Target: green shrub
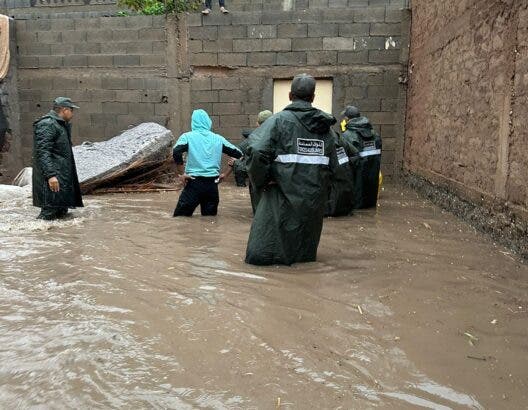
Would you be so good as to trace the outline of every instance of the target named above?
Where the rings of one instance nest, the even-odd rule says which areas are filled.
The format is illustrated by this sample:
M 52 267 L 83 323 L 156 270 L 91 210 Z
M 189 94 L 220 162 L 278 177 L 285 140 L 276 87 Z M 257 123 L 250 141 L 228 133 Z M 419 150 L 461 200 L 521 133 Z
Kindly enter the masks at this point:
M 165 0 L 167 1 L 159 0 L 118 0 L 118 6 L 125 6 L 139 13 L 147 15 L 158 15 L 175 13 L 175 14 L 183 12 L 198 10 L 202 4 L 202 0 Z

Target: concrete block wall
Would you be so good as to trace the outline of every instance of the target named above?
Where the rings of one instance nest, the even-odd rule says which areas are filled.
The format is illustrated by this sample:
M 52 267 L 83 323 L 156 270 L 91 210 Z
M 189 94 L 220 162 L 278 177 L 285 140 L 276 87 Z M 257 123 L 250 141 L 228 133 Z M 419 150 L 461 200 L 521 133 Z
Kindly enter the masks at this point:
M 402 8 L 407 7 L 409 0 L 226 0 L 226 6 L 230 9 L 240 11 L 260 11 L 283 10 L 281 11 L 294 10 L 317 9 L 332 8 L 365 7 L 372 6 L 389 6 Z M 214 4 L 214 11 L 217 4 Z
M 400 125 L 403 117 L 402 113 L 400 75 L 406 71 L 406 51 L 407 37 L 406 12 L 391 6 L 388 1 L 386 6 L 333 9 L 329 8 L 285 11 L 271 10 L 233 13 L 227 16 L 215 14 L 206 17 L 196 14 L 188 16 L 188 45 L 192 70 L 191 85 L 191 108 L 203 108 L 211 114 L 216 131 L 235 142 L 241 139 L 240 130 L 254 127 L 258 111 L 273 108 L 273 79 L 288 79 L 301 72 L 310 73 L 317 78 L 333 80 L 333 113 L 337 118 L 345 105 L 352 104 L 359 106 L 370 119 L 384 139 L 383 169 L 386 175 L 392 175 L 396 166 L 396 151 L 400 144 L 396 142 L 402 135 Z
M 450 0 L 441 4 L 432 0 L 413 2 L 413 18 L 409 99 L 405 145 L 405 167 L 410 172 L 447 187 L 464 198 L 480 204 L 505 206 L 528 219 L 528 135 L 526 126 L 528 94 L 528 3 L 524 1 L 490 1 L 485 4 L 477 0 L 461 2 Z
M 338 9 L 341 8 L 377 6 L 389 6 L 397 8 L 407 8 L 411 0 L 226 0 L 226 7 L 232 11 L 247 11 L 280 10 L 284 11 L 291 10 L 321 9 L 330 8 Z M 31 14 L 36 15 L 42 15 L 54 11 L 59 11 L 63 13 L 72 11 L 115 12 L 123 8 L 117 7 L 117 0 L 3 0 L 3 4 L 0 2 L 0 8 L 6 9 L 13 15 L 19 16 Z M 213 11 L 218 11 L 217 3 L 213 2 Z
M 75 144 L 85 141 L 100 141 L 116 135 L 130 126 L 146 121 L 154 121 L 166 126 L 168 122 L 169 103 L 168 94 L 165 17 L 137 16 L 133 17 L 105 17 L 70 19 L 60 18 L 16 21 L 19 70 L 19 91 L 22 135 L 28 142 L 31 137 L 33 120 L 48 111 L 54 98 L 58 96 L 70 96 L 80 106 L 73 123 L 73 139 Z M 25 148 L 31 150 L 31 144 L 25 143 Z
M 2 0 L 0 3 L 0 11 L 4 14 L 17 18 L 22 18 L 26 19 L 42 17 L 47 18 L 59 13 L 70 13 L 72 12 L 93 13 L 93 16 L 101 14 L 112 14 L 123 8 L 117 6 L 117 0 Z
M 259 110 L 273 108 L 273 79 L 288 79 L 300 72 L 309 72 L 317 78 L 332 79 L 334 84 L 334 115 L 338 116 L 344 105 L 356 104 L 368 115 L 384 139 L 383 167 L 387 175 L 392 174 L 398 159 L 396 154 L 402 121 L 402 89 L 397 80 L 406 67 L 407 29 L 404 12 L 398 8 L 399 2 L 388 0 L 367 7 L 331 8 L 323 2 L 306 3 L 307 9 L 238 11 L 232 8 L 229 15 L 213 14 L 207 17 L 195 13 L 168 20 L 163 16 L 105 17 L 77 11 L 59 12 L 19 21 L 16 25 L 18 50 L 21 133 L 27 163 L 31 156 L 32 122 L 49 110 L 52 100 L 58 96 L 70 96 L 82 107 L 75 116 L 73 132 L 74 143 L 106 139 L 139 122 L 154 121 L 169 126 L 176 135 L 188 129 L 191 110 L 198 107 L 206 109 L 212 116 L 216 130 L 235 142 L 241 139 L 241 130 L 254 127 Z

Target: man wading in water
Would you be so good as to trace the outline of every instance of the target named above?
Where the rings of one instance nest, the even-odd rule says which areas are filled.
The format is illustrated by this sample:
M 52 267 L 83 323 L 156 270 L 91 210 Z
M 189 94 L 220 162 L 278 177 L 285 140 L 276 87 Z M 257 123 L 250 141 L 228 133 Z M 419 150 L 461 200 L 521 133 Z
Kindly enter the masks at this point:
M 246 186 L 245 181 L 247 178 L 247 171 L 245 162 L 245 158 L 235 160 L 230 157 L 228 164 L 230 167 L 225 175 L 226 179 L 234 170 L 235 174 L 235 179 L 237 186 Z M 272 111 L 266 110 L 259 113 L 257 119 L 257 128 L 261 126 L 265 121 L 273 115 Z M 244 154 L 248 145 L 248 139 L 253 131 L 247 130 L 242 132 L 244 139 L 238 146 L 238 147 Z M 253 214 L 255 214 L 258 198 L 250 182 L 249 183 L 249 190 Z
M 284 264 L 288 265 L 299 262 L 315 261 L 323 223 L 323 218 L 328 195 L 330 177 L 338 162 L 335 145 L 335 133 L 330 127 L 336 123 L 336 118 L 311 106 L 315 96 L 316 81 L 313 77 L 303 74 L 295 77 L 292 82 L 290 96 L 291 104 L 264 122 L 249 138 L 246 156 L 247 169 L 251 182 L 260 196 L 247 245 L 246 262 L 257 265 Z
M 200 204 L 202 216 L 216 216 L 219 202 L 218 184 L 224 179 L 224 174 L 220 173 L 222 153 L 238 159 L 242 156 L 242 152 L 223 137 L 211 131 L 212 121 L 204 110 L 200 109 L 194 111 L 192 115 L 192 131 L 181 135 L 173 149 L 173 157 L 178 167 L 178 172 L 184 185 L 184 189 L 181 194 L 173 216 L 192 216 L 196 207 Z M 188 152 L 185 172 L 183 166 L 183 152 Z
M 72 149 L 71 134 L 71 126 L 70 122 L 73 117 L 73 111 L 78 108 L 69 98 L 59 97 L 54 101 L 53 110 L 38 120 L 34 124 L 33 173 L 33 205 L 42 209 L 38 219 L 53 220 L 66 216 L 68 208 L 83 207 L 82 198 Z

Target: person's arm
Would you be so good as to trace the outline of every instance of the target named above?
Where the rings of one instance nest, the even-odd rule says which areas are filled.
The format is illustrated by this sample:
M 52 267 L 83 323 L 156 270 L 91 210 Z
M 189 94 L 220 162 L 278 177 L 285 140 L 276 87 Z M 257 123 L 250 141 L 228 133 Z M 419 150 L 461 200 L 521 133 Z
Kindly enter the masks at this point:
M 233 158 L 238 159 L 242 157 L 242 152 L 238 148 L 222 137 L 222 153 L 227 155 L 231 157 L 230 162 Z M 227 171 L 220 174 L 216 182 L 220 183 L 231 174 L 232 170 L 232 166 L 229 166 L 229 169 Z
M 257 189 L 262 189 L 268 185 L 271 181 L 271 167 L 276 157 L 275 152 L 275 135 L 277 132 L 277 118 L 273 119 L 269 119 L 262 124 L 259 128 L 252 133 L 248 140 L 248 145 L 245 157 L 247 171 L 252 184 Z
M 380 135 L 376 132 L 374 131 L 375 142 L 377 150 L 378 149 L 382 149 L 382 139 Z
M 217 180 L 217 183 L 219 183 L 223 182 L 223 180 L 229 177 L 233 171 L 233 164 L 235 160 L 234 158 L 230 158 L 228 161 L 228 167 L 227 171 L 220 174 Z
M 232 173 L 234 169 L 234 162 L 237 161 L 233 158 L 230 158 L 228 161 L 228 169 L 224 174 L 224 178 L 225 178 L 229 177 Z
M 358 155 L 359 151 L 357 147 L 353 142 L 353 138 L 348 135 L 349 131 L 346 131 L 346 132 L 338 137 L 338 144 L 342 146 L 345 150 L 348 156 L 350 157 L 354 157 Z
M 189 179 L 193 179 L 193 177 L 186 174 L 185 169 L 183 158 L 183 153 L 188 151 L 188 142 L 187 137 L 185 134 L 180 137 L 176 143 L 173 148 L 173 158 L 176 164 L 178 176 L 183 184 L 184 186 Z
M 35 125 L 35 158 L 38 168 L 40 169 L 50 188 L 54 192 L 59 192 L 60 186 L 57 176 L 58 176 L 52 156 L 52 151 L 55 138 L 55 133 L 52 125 L 45 121 L 41 121 Z
M 183 154 L 184 152 L 188 152 L 188 142 L 187 137 L 185 134 L 181 136 L 180 137 L 176 143 L 173 148 L 173 157 L 174 161 L 177 165 L 179 172 L 182 167 L 184 163 L 183 158 Z
M 177 163 L 176 167 L 178 175 L 181 175 L 185 173 L 185 167 L 183 163 L 179 164 Z
M 347 155 L 346 152 L 342 146 L 339 141 L 340 137 L 335 131 L 331 129 L 330 132 L 333 138 L 329 144 L 328 143 L 329 154 L 327 154 L 329 158 L 329 169 L 333 178 L 335 175 L 338 168 L 341 164 L 339 161 L 338 149 L 340 149 L 342 154 Z M 346 159 L 348 163 L 348 158 L 346 158 Z
M 223 143 L 222 150 L 223 154 L 225 154 L 233 158 L 237 159 L 241 158 L 243 154 L 242 151 L 228 141 L 224 138 L 223 137 L 222 145 Z

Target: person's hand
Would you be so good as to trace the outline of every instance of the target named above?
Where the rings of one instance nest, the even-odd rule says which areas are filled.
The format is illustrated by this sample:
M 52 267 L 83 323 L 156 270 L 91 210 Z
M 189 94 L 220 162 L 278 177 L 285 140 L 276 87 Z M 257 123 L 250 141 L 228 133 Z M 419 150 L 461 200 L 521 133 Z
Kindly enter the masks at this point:
M 221 173 L 217 179 L 216 178 L 216 183 L 218 184 L 222 183 L 225 178 L 225 173 Z
M 189 180 L 193 180 L 196 179 L 192 176 L 185 174 L 180 174 L 179 177 L 181 184 L 185 187 L 187 184 Z
M 60 185 L 58 180 L 56 177 L 52 177 L 48 179 L 48 184 L 52 192 L 59 192 L 60 188 Z
M 234 166 L 235 160 L 234 158 L 229 158 L 228 163 L 229 166 L 232 167 Z

